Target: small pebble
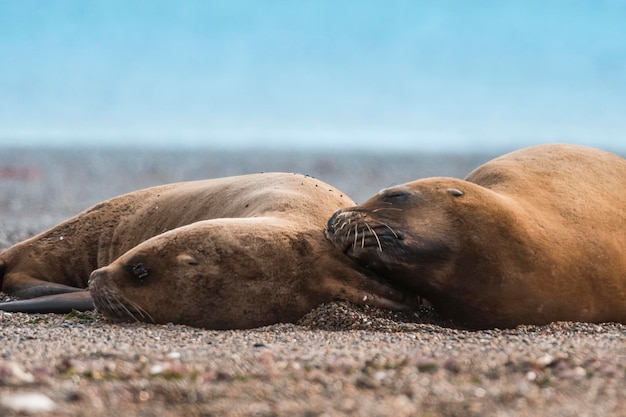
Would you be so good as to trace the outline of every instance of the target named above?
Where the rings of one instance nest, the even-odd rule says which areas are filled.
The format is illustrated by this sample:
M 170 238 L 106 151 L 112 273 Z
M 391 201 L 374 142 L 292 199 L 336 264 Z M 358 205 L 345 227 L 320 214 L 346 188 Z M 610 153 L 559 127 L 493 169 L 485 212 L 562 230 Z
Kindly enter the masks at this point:
M 180 359 L 181 357 L 181 356 L 180 352 L 178 352 L 174 351 L 169 353 L 165 356 L 169 359 Z
M 6 408 L 17 413 L 32 414 L 48 412 L 54 411 L 56 408 L 56 404 L 47 396 L 43 394 L 34 392 L 30 392 L 28 393 L 21 393 L 6 395 L 0 397 L 0 403 Z

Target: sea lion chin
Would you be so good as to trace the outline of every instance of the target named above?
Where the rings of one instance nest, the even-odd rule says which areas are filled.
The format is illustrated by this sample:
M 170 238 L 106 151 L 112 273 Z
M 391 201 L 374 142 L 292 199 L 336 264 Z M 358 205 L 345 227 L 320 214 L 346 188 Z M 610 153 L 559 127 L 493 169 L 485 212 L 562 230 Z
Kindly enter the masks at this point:
M 626 174 L 626 160 L 610 153 L 586 147 L 567 145 L 543 145 L 525 149 L 496 158 L 473 171 L 465 180 L 449 178 L 427 178 L 383 190 L 359 206 L 339 209 L 328 221 L 326 236 L 338 248 L 357 263 L 409 292 L 418 294 L 428 299 L 440 313 L 470 327 L 511 327 L 521 324 L 544 324 L 554 321 L 617 322 L 626 323 L 626 210 L 626 196 L 623 191 Z

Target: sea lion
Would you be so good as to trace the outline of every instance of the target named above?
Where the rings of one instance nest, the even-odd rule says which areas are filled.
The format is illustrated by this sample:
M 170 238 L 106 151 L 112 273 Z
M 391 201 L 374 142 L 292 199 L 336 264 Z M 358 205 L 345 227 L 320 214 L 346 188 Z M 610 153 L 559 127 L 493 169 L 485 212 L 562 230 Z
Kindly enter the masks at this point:
M 214 328 L 236 328 L 251 327 L 283 321 L 295 321 L 320 303 L 337 299 L 401 309 L 405 307 L 403 294 L 382 283 L 370 272 L 344 257 L 324 238 L 324 226 L 328 217 L 338 208 L 355 204 L 352 200 L 331 186 L 308 176 L 282 173 L 267 173 L 172 184 L 150 188 L 107 200 L 50 230 L 16 245 L 0 255 L 0 268 L 3 292 L 20 297 L 34 299 L 0 304 L 0 310 L 42 312 L 66 311 L 72 308 L 87 310 L 95 307 L 107 316 L 158 322 L 170 322 Z
M 385 189 L 358 206 L 340 209 L 329 220 L 326 233 L 329 240 L 350 258 L 406 291 L 423 296 L 443 315 L 474 328 L 511 327 L 521 324 L 544 324 L 555 321 L 606 322 L 626 322 L 626 160 L 607 152 L 587 147 L 561 144 L 552 144 L 527 148 L 501 156 L 477 168 L 463 180 L 450 178 L 428 178 Z

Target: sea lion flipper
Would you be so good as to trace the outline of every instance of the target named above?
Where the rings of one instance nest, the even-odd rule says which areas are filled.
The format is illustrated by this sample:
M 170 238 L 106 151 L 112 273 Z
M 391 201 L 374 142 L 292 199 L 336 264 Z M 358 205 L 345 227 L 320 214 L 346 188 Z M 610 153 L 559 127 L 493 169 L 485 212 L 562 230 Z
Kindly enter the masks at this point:
M 5 275 L 2 287 L 2 291 L 9 295 L 24 299 L 28 299 L 58 294 L 73 293 L 73 292 L 84 291 L 84 288 L 79 288 L 68 285 L 47 281 L 35 278 L 21 272 L 19 273 L 13 273 Z
M 59 294 L 33 298 L 27 300 L 23 300 L 0 303 L 0 311 L 31 313 L 68 313 L 73 310 L 84 311 L 90 311 L 95 309 L 89 292 L 85 290 L 81 291 L 63 294 Z

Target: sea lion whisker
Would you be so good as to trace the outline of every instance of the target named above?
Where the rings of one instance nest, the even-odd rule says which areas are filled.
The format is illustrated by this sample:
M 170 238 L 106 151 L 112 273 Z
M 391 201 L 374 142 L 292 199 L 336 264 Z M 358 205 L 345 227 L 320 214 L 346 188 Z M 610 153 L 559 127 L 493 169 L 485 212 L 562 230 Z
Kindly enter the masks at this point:
M 355 232 L 354 242 L 353 247 L 355 247 L 356 249 L 358 238 L 358 224 L 359 223 L 355 224 L 354 232 Z
M 134 320 L 139 322 L 139 319 L 134 315 L 132 311 L 129 310 L 125 303 L 123 303 L 118 297 L 114 297 L 117 304 L 116 306 L 118 312 L 124 312 Z
M 94 304 L 102 306 L 103 307 L 96 307 L 96 310 L 104 314 L 104 310 L 110 311 L 114 306 L 110 301 L 108 292 L 92 292 L 92 297 L 94 301 Z
M 150 321 L 154 322 L 154 320 L 153 318 L 146 310 L 135 303 L 131 301 L 132 304 L 135 309 L 136 309 L 141 313 L 142 317 L 144 317 L 150 319 Z
M 384 223 L 381 222 L 380 224 L 387 228 L 394 236 L 397 240 L 399 237 L 399 236 L 388 224 Z
M 113 297 L 115 305 L 112 303 L 110 298 L 108 298 L 109 304 L 114 311 L 121 313 L 125 312 L 127 316 L 129 316 L 134 320 L 138 322 L 140 321 L 129 309 L 124 301 L 126 301 L 125 299 L 113 293 L 109 293 L 112 299 Z
M 346 236 L 345 234 L 344 240 L 348 240 L 350 237 L 351 232 L 352 234 L 352 230 L 350 227 L 347 231 Z
M 365 229 L 363 229 L 362 234 L 361 244 L 361 248 L 364 248 L 365 238 L 366 236 Z
M 382 246 L 378 236 L 376 232 L 370 227 L 368 223 L 364 221 L 364 223 L 368 229 L 375 238 L 377 242 L 379 249 L 380 252 L 383 252 Z
M 147 318 L 152 322 L 154 322 L 154 320 L 150 314 L 144 309 L 131 300 L 126 300 L 131 307 L 137 312 L 140 314 L 142 318 Z
M 376 212 L 384 210 L 388 210 L 403 211 L 403 209 L 402 208 L 390 207 L 380 207 L 382 208 L 378 208 L 371 211 L 372 213 L 376 213 Z
M 99 297 L 95 297 L 94 299 L 100 306 L 99 310 L 104 313 L 113 313 L 116 317 L 120 318 L 126 316 L 125 312 L 120 308 L 120 304 L 114 294 L 109 291 L 101 293 Z
M 134 302 L 128 299 L 124 298 L 125 303 L 123 304 L 131 308 L 143 318 L 147 318 L 152 322 L 154 322 L 154 320 L 150 314 L 144 309 Z M 135 318 L 134 314 L 132 318 Z

